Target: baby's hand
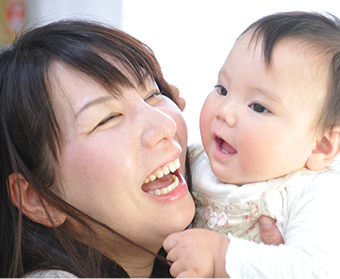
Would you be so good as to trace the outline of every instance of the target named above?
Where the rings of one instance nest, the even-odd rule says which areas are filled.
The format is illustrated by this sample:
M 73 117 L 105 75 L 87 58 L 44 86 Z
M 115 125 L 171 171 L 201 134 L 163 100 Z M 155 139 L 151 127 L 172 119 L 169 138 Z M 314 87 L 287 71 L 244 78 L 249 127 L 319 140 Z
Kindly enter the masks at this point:
M 173 85 L 169 85 L 170 87 L 172 96 L 175 102 L 178 106 L 182 112 L 183 112 L 186 106 L 186 102 L 184 98 L 180 97 L 180 93 L 179 89 L 175 86 Z
M 284 244 L 284 241 L 280 232 L 276 225 L 276 220 L 273 219 L 267 216 L 260 216 L 259 220 L 261 239 L 264 244 L 271 245 L 277 245 Z
M 168 253 L 167 259 L 172 263 L 170 270 L 172 276 L 177 277 L 187 277 L 185 278 L 194 277 L 229 277 L 225 270 L 225 258 L 229 243 L 229 239 L 215 232 L 204 229 L 188 229 L 182 232 L 175 233 L 167 237 L 163 243 L 163 247 Z

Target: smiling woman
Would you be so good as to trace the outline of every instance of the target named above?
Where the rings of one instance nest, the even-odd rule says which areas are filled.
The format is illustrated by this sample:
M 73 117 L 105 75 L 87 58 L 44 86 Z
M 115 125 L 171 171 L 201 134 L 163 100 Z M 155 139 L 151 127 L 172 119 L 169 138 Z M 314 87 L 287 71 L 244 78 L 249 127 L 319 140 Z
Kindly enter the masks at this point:
M 167 264 L 157 255 L 165 238 L 171 233 L 185 229 L 193 219 L 194 205 L 184 177 L 187 139 L 187 130 L 181 111 L 172 99 L 169 86 L 164 80 L 159 66 L 150 49 L 139 41 L 118 30 L 95 23 L 76 21 L 64 21 L 54 23 L 29 31 L 0 55 L 0 123 L 1 173 L 0 177 L 1 247 L 1 277 L 52 276 L 51 270 L 59 270 L 55 276 L 104 277 L 158 277 L 169 276 Z

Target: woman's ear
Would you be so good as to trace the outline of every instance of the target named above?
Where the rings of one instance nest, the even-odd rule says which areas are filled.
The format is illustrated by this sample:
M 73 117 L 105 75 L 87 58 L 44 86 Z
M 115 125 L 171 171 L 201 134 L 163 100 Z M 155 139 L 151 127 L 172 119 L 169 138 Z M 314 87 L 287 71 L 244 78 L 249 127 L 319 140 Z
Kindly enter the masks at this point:
M 18 208 L 22 207 L 22 213 L 27 217 L 33 221 L 49 227 L 57 227 L 63 224 L 66 219 L 66 215 L 48 204 L 48 203 L 41 199 L 33 188 L 21 174 L 12 173 L 8 179 L 11 200 L 14 205 Z
M 170 85 L 172 95 L 176 104 L 177 104 L 181 111 L 183 112 L 186 106 L 186 102 L 184 98 L 180 97 L 180 93 L 179 89 L 175 86 L 174 85 Z
M 307 160 L 306 165 L 307 168 L 313 171 L 320 171 L 337 156 L 340 152 L 340 126 L 336 127 L 325 135 L 317 142 L 315 147 Z

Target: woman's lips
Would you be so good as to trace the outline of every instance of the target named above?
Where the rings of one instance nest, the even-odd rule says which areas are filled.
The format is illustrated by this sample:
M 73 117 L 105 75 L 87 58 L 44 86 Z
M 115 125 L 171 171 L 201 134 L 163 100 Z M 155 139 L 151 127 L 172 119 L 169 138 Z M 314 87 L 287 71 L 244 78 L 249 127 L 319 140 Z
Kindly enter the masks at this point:
M 152 182 L 147 183 L 142 185 L 142 190 L 148 194 L 152 198 L 159 200 L 163 202 L 167 201 L 170 202 L 174 202 L 180 200 L 188 195 L 190 196 L 187 184 L 179 168 L 174 173 L 166 175 L 161 178 L 159 178 Z M 171 183 L 170 185 L 167 183 Z
M 174 174 L 168 174 L 164 176 L 146 184 L 143 184 L 142 189 L 150 194 L 157 195 L 164 195 L 169 193 L 179 186 L 179 181 L 178 177 Z
M 179 157 L 172 162 L 171 162 L 159 169 L 154 173 L 144 180 L 144 184 L 142 186 L 143 191 L 153 195 L 165 195 L 171 192 L 176 189 L 179 185 L 181 176 L 179 171 L 180 165 Z

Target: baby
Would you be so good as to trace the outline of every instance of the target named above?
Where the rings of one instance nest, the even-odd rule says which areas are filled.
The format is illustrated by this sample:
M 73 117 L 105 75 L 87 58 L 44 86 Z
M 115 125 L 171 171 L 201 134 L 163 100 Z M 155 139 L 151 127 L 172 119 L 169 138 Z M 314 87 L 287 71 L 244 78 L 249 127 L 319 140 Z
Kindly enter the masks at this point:
M 207 98 L 201 112 L 200 125 L 203 146 L 197 145 L 191 147 L 193 190 L 197 207 L 194 228 L 172 235 L 164 241 L 164 247 L 168 252 L 168 260 L 173 262 L 170 270 L 173 276 L 186 277 L 336 277 L 340 246 L 337 240 L 338 230 L 335 208 L 340 190 L 340 165 L 335 159 L 340 151 L 340 20 L 334 16 L 305 12 L 289 12 L 267 16 L 254 23 L 243 32 L 236 42 L 219 73 L 217 85 Z M 267 246 L 260 242 L 258 219 L 262 214 L 276 219 L 286 245 Z

